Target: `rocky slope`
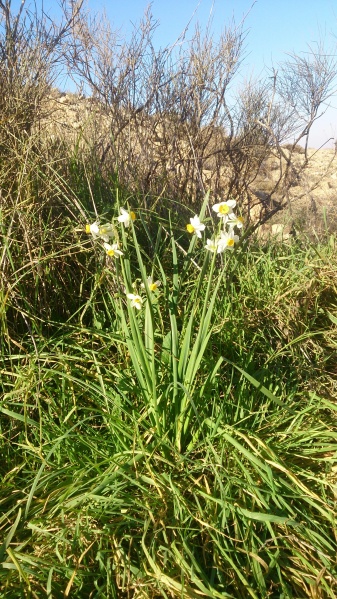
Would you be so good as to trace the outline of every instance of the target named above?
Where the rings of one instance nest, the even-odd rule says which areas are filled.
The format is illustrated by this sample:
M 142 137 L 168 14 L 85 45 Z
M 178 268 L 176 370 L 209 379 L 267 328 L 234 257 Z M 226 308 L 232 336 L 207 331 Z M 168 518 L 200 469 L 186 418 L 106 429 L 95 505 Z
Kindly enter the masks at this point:
M 300 172 L 290 189 L 285 209 L 275 215 L 267 224 L 260 227 L 259 234 L 264 237 L 273 234 L 288 237 L 294 227 L 318 234 L 326 228 L 331 231 L 337 231 L 337 160 L 334 149 L 322 149 L 318 150 L 310 149 L 308 153 L 309 161 L 305 169 L 301 170 L 305 154 L 299 152 L 293 154 L 294 167 Z M 99 106 L 89 98 L 85 98 L 74 94 L 59 94 L 55 92 L 48 100 L 42 124 L 43 128 L 48 131 L 48 136 L 53 139 L 59 139 L 65 136 L 76 144 L 80 138 L 84 144 L 89 136 L 109 136 L 109 119 L 103 116 Z M 256 195 L 256 205 L 251 214 L 253 220 L 258 218 L 260 212 L 259 199 L 267 196 L 273 188 L 279 177 L 280 169 L 280 161 L 271 156 L 263 165 L 251 191 Z M 212 175 L 211 171 L 205 171 L 203 175 L 205 184 L 211 185 Z

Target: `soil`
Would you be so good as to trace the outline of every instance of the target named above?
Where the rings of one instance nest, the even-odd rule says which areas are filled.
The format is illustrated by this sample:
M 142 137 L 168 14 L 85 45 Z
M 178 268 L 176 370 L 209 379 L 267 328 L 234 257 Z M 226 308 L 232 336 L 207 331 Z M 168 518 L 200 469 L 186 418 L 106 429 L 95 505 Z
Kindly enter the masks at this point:
M 308 165 L 296 182 L 290 189 L 289 196 L 285 208 L 274 216 L 268 223 L 260 228 L 260 235 L 265 236 L 269 234 L 288 236 L 295 230 L 304 230 L 308 233 L 316 236 L 324 232 L 337 232 L 337 158 L 334 149 L 309 149 L 308 153 L 309 159 Z M 264 178 L 259 180 L 255 191 L 257 195 L 269 192 L 279 174 L 279 162 L 271 159 L 266 170 Z M 293 154 L 294 167 L 299 168 L 303 158 L 303 154 Z

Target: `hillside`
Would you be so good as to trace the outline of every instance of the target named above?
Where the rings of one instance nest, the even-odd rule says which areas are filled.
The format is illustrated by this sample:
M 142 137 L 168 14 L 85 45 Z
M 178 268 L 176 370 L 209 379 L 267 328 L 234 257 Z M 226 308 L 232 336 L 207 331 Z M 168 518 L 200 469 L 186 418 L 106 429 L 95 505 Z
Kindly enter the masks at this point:
M 97 154 L 104 155 L 117 128 L 120 135 L 120 128 L 127 129 L 126 134 L 132 138 L 132 159 L 139 162 L 152 162 L 152 169 L 161 168 L 168 171 L 171 178 L 191 175 L 192 180 L 196 172 L 189 172 L 184 163 L 191 162 L 190 149 L 182 137 L 177 141 L 177 131 L 171 132 L 175 140 L 168 143 L 168 135 L 166 130 L 170 125 L 174 127 L 171 121 L 166 121 L 166 128 L 161 121 L 142 115 L 141 120 L 124 116 L 127 126 L 118 124 L 114 115 L 105 110 L 95 100 L 74 94 L 62 94 L 55 91 L 48 99 L 43 111 L 43 116 L 40 126 L 42 131 L 47 132 L 49 139 L 57 143 L 64 139 L 76 146 L 85 148 L 89 146 L 97 148 Z M 291 158 L 292 164 L 291 175 L 292 179 L 287 196 L 283 198 L 276 183 L 280 180 L 280 169 L 285 169 L 285 160 L 280 160 L 276 152 L 262 159 L 256 175 L 247 186 L 252 198 L 249 207 L 249 217 L 252 223 L 257 223 L 264 213 L 265 209 L 272 210 L 275 204 L 281 197 L 284 208 L 259 228 L 259 234 L 264 237 L 272 233 L 288 235 L 294 223 L 297 228 L 304 228 L 310 232 L 314 229 L 317 233 L 328 224 L 329 231 L 337 228 L 337 163 L 334 149 L 308 149 L 308 163 L 304 165 L 305 159 L 304 152 L 293 151 Z M 210 189 L 215 193 L 220 188 L 223 193 L 230 181 L 230 168 L 226 162 L 220 166 L 210 160 L 198 175 L 205 189 Z M 184 186 L 186 194 L 194 190 L 195 181 Z M 213 153 L 217 140 L 216 135 L 211 141 Z M 290 153 L 288 149 L 284 149 L 285 156 L 289 157 Z M 269 202 L 269 195 L 273 191 L 273 201 Z M 242 211 L 246 210 L 242 201 Z M 130 155 L 124 156 L 129 161 Z

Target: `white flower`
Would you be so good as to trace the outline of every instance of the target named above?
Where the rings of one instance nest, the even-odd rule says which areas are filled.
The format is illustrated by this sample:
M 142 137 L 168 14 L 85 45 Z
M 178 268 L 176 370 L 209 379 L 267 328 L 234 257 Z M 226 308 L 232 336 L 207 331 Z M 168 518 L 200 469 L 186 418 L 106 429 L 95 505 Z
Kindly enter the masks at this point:
M 110 223 L 108 223 L 100 226 L 99 227 L 99 237 L 104 240 L 102 241 L 108 242 L 110 238 L 114 236 L 114 232 L 113 225 Z
M 202 237 L 201 232 L 205 230 L 205 225 L 201 223 L 199 218 L 196 214 L 193 218 L 190 218 L 190 223 L 186 225 L 186 228 L 189 233 L 195 233 L 199 239 Z
M 97 222 L 95 222 L 90 225 L 91 224 L 86 224 L 85 229 L 86 233 L 89 234 L 91 233 L 94 239 L 100 238 L 99 237 L 99 226 Z
M 107 242 L 109 241 L 110 237 L 113 237 L 114 233 L 112 224 L 108 223 L 100 226 L 96 220 L 95 222 L 91 224 L 87 224 L 85 228 L 86 233 L 90 234 L 91 233 L 94 239 L 96 239 L 100 238 Z
M 233 229 L 231 229 L 227 232 L 221 232 L 221 235 L 218 244 L 217 252 L 220 253 L 228 249 L 233 250 L 235 245 L 239 240 L 239 236 L 234 234 Z
M 108 256 L 113 257 L 117 257 L 123 255 L 123 252 L 118 249 L 118 243 L 111 245 L 107 243 L 103 243 L 104 247 Z
M 120 208 L 120 216 L 118 217 L 118 221 L 122 223 L 123 223 L 126 228 L 129 227 L 131 219 L 133 222 L 136 218 L 136 216 L 134 212 L 132 211 L 129 212 L 123 208 Z
M 207 239 L 205 248 L 211 252 L 213 253 L 217 252 L 218 244 L 218 239 L 213 240 L 209 239 Z
M 233 212 L 233 214 L 232 214 L 228 216 L 227 225 L 232 228 L 233 227 L 235 226 L 240 229 L 243 227 L 244 221 L 243 217 L 239 216 L 240 217 L 236 217 Z
M 153 283 L 152 277 L 148 277 L 147 279 L 147 283 L 149 287 L 150 291 L 156 291 L 157 289 L 161 284 L 162 283 L 158 280 L 154 282 Z M 142 282 L 141 287 L 145 288 L 144 282 L 143 284 Z
M 128 293 L 127 296 L 127 298 L 131 300 L 131 304 L 130 302 L 131 307 L 134 307 L 139 310 L 141 309 L 143 301 L 142 297 L 138 295 L 130 293 Z
M 212 206 L 213 211 L 215 211 L 220 218 L 224 219 L 224 222 L 226 222 L 230 219 L 235 219 L 236 217 L 232 210 L 236 205 L 236 201 L 234 200 L 226 200 L 228 201 L 221 202 Z

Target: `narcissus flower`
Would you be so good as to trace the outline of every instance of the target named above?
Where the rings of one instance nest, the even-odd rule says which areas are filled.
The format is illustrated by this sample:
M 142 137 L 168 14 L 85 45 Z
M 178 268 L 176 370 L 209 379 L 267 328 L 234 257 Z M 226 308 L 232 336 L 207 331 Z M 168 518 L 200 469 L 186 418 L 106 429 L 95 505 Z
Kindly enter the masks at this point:
M 104 247 L 108 256 L 113 257 L 117 257 L 123 255 L 123 252 L 118 249 L 118 244 L 115 244 L 111 245 L 107 243 L 103 243 Z
M 93 238 L 95 239 L 99 238 L 99 226 L 97 222 L 95 222 L 91 224 L 86 224 L 85 229 L 86 233 L 88 234 L 92 234 Z
M 126 297 L 132 301 L 130 303 L 131 307 L 134 307 L 139 310 L 141 309 L 143 301 L 142 297 L 138 295 L 130 293 L 128 293 Z
M 97 221 L 91 224 L 86 224 L 85 229 L 86 233 L 91 234 L 92 234 L 93 238 L 96 239 L 100 238 L 107 242 L 108 242 L 110 238 L 114 236 L 114 233 L 112 224 L 108 223 L 100 226 Z
M 120 216 L 118 217 L 118 221 L 122 223 L 123 223 L 126 228 L 129 227 L 131 220 L 134 221 L 136 218 L 136 216 L 134 212 L 132 211 L 129 212 L 123 208 L 120 208 Z
M 233 213 L 233 209 L 236 205 L 236 201 L 234 200 L 229 200 L 222 202 L 218 203 L 213 206 L 212 207 L 213 211 L 215 211 L 219 217 L 223 219 L 224 219 L 226 223 L 230 218 L 236 218 L 235 214 Z
M 158 280 L 154 282 L 153 283 L 152 277 L 148 277 L 147 280 L 147 281 L 150 291 L 156 291 L 157 289 L 161 284 L 162 283 Z M 144 288 L 145 286 L 143 282 L 140 286 Z
M 99 226 L 99 237 L 103 239 L 106 242 L 108 242 L 110 238 L 112 238 L 114 235 L 114 231 L 113 227 L 111 223 L 109 223 Z
M 221 232 L 221 234 L 220 238 L 218 242 L 218 247 L 217 252 L 220 253 L 228 249 L 233 250 L 235 245 L 239 240 L 239 236 L 234 234 L 233 230 L 231 229 L 227 232 Z
M 216 240 L 207 239 L 205 248 L 211 252 L 213 253 L 217 252 L 218 246 L 218 242 L 217 238 Z
M 234 227 L 235 226 L 240 229 L 243 227 L 244 221 L 243 217 L 239 216 L 240 217 L 236 217 L 233 212 L 233 214 L 228 217 L 227 225 L 230 227 Z
M 186 228 L 188 232 L 192 234 L 195 233 L 199 239 L 200 238 L 202 237 L 201 232 L 205 230 L 205 225 L 201 223 L 199 218 L 196 214 L 194 217 L 190 219 L 190 223 L 186 225 Z

